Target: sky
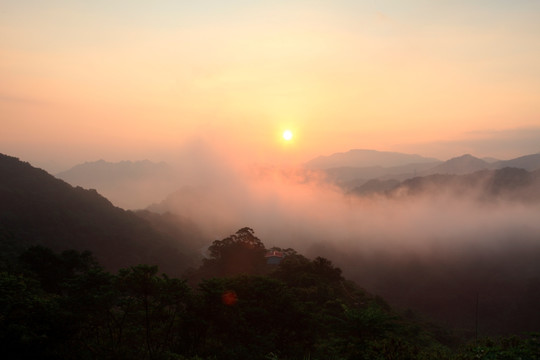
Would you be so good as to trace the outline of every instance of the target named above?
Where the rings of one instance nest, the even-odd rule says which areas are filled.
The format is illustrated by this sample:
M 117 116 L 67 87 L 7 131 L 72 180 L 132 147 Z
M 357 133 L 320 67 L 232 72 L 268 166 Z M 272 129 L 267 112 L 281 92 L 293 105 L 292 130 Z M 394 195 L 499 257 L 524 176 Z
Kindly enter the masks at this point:
M 507 159 L 540 151 L 540 2 L 535 0 L 496 0 L 324 1 L 160 0 L 156 1 L 0 0 L 0 151 L 54 172 L 64 170 L 78 163 L 103 159 L 111 161 L 148 159 L 156 161 L 167 160 L 189 142 L 200 141 L 241 161 L 280 165 L 306 162 L 314 157 L 357 148 L 415 153 L 445 160 L 465 153 Z M 292 141 L 284 141 L 281 135 L 287 128 L 294 134 Z

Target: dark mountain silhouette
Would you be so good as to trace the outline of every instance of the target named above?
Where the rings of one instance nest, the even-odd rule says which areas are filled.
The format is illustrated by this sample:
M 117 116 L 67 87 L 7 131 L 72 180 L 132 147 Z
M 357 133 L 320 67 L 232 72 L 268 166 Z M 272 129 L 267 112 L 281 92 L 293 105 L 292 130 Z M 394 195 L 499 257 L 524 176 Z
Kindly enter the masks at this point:
M 106 197 L 117 206 L 127 209 L 142 209 L 151 204 L 161 200 L 176 189 L 177 184 L 175 171 L 165 162 L 155 163 L 148 160 L 134 162 L 130 161 L 123 161 L 114 163 L 100 160 L 93 162 L 87 162 L 77 165 L 66 171 L 57 174 L 56 176 L 74 186 L 80 186 L 84 188 L 95 189 Z
M 353 189 L 348 193 L 361 196 L 376 194 L 381 194 L 391 197 L 437 196 L 438 195 L 466 198 L 470 200 L 492 201 L 503 200 L 529 202 L 540 201 L 540 170 L 530 172 L 526 170 L 517 168 L 504 168 L 495 170 L 483 170 L 468 174 L 461 175 L 441 174 L 436 174 L 411 178 L 400 182 L 393 180 L 382 181 L 375 179 Z
M 359 168 L 376 166 L 387 167 L 392 167 L 406 165 L 416 163 L 432 163 L 440 160 L 432 158 L 428 158 L 418 155 L 393 152 L 386 152 L 373 150 L 359 149 L 355 149 L 344 153 L 338 153 L 328 156 L 320 156 L 307 162 L 305 165 L 306 168 L 314 170 L 319 169 L 326 169 L 344 167 L 355 167 Z
M 36 168 L 13 157 L 0 154 L 0 242 L 3 254 L 15 254 L 26 247 L 35 244 L 43 245 L 58 251 L 68 249 L 89 250 L 109 269 L 116 269 L 141 263 L 158 264 L 162 270 L 174 274 L 179 274 L 191 263 L 187 256 L 182 253 L 182 239 L 164 231 L 157 231 L 150 222 L 133 213 L 114 206 L 109 201 L 94 190 L 86 190 L 80 187 L 74 187 L 40 169 Z
M 200 249 L 208 245 L 208 240 L 203 234 L 200 228 L 191 220 L 170 212 L 158 213 L 146 210 L 138 210 L 133 212 L 139 217 L 149 222 L 155 230 L 167 237 L 177 239 L 181 239 L 181 250 L 187 254 L 200 253 Z M 198 260 L 198 258 L 193 260 Z

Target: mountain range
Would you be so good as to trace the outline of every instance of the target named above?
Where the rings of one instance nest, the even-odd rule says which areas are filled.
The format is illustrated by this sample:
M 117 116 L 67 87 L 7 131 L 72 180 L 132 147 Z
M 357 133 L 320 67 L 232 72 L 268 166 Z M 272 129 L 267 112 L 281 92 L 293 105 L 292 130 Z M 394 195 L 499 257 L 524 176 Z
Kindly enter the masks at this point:
M 329 237 L 318 249 L 315 243 L 310 251 L 317 256 L 321 254 L 336 259 L 353 279 L 403 308 L 411 308 L 460 326 L 468 326 L 471 312 L 465 307 L 474 303 L 474 295 L 481 295 L 481 325 L 490 329 L 533 329 L 538 323 L 540 298 L 538 230 L 511 222 L 507 233 L 485 231 L 480 225 L 467 241 L 470 245 L 451 253 L 435 246 L 424 249 L 430 256 L 388 251 L 383 246 L 377 251 L 367 248 L 338 248 L 339 235 Z M 212 226 L 212 216 L 225 216 L 222 209 L 213 214 L 208 210 L 198 225 L 165 210 L 160 214 L 149 211 L 127 211 L 117 207 L 96 191 L 73 186 L 16 158 L 0 154 L 0 268 L 6 268 L 26 248 L 33 245 L 43 245 L 58 251 L 69 249 L 90 250 L 109 271 L 142 263 L 159 265 L 160 271 L 179 276 L 189 267 L 201 261 L 197 250 L 209 242 L 199 231 Z M 464 174 L 434 174 L 414 177 L 404 180 L 372 180 L 365 183 L 391 196 L 412 197 L 421 194 L 437 195 L 444 189 L 452 188 L 451 196 L 471 199 L 471 194 L 484 201 L 512 199 L 523 201 L 540 201 L 540 171 L 511 167 L 486 169 Z M 472 170 L 484 164 L 468 156 L 447 161 L 449 171 L 457 171 L 461 162 Z M 497 166 L 517 164 L 533 169 L 537 156 L 533 155 L 501 163 Z M 193 205 L 206 201 L 198 193 L 186 190 L 175 193 L 176 197 L 192 196 Z M 536 220 L 537 204 L 526 210 L 518 203 L 519 215 Z M 442 231 L 433 236 L 450 241 L 464 241 Z M 356 245 L 369 244 L 370 238 L 354 238 Z M 484 245 L 475 239 L 483 236 L 488 238 Z M 388 217 L 387 227 L 394 227 L 393 218 Z M 497 217 L 492 222 L 500 222 L 503 217 Z M 406 239 L 407 233 L 397 235 Z
M 346 153 L 340 153 L 324 157 L 317 158 L 305 164 L 306 168 L 320 171 L 326 176 L 327 180 L 338 185 L 347 191 L 357 188 L 375 179 L 381 181 L 391 180 L 396 181 L 403 181 L 410 178 L 437 174 L 452 175 L 462 175 L 482 170 L 493 170 L 511 167 L 532 171 L 540 169 L 540 153 L 523 156 L 509 160 L 481 159 L 467 154 L 444 161 L 415 155 L 387 152 L 380 152 L 372 150 L 352 150 Z
M 511 167 L 532 171 L 540 169 L 540 153 L 523 156 L 509 160 L 500 160 L 489 158 L 481 159 L 467 154 L 444 161 L 419 155 L 359 149 L 327 156 L 320 156 L 311 160 L 304 164 L 304 170 L 322 173 L 326 181 L 337 185 L 345 191 L 360 194 L 390 190 L 407 179 L 438 174 L 447 175 L 464 175 L 483 170 L 493 170 Z M 89 189 L 95 189 L 115 205 L 125 209 L 145 209 L 154 204 L 158 204 L 181 189 L 178 173 L 169 165 L 163 162 L 157 163 L 146 160 L 140 161 L 124 161 L 115 163 L 101 160 L 80 164 L 55 175 L 73 186 L 79 186 Z
M 336 153 L 329 156 L 320 156 L 309 161 L 304 164 L 305 168 L 313 170 L 322 170 L 340 167 L 371 167 L 376 166 L 385 167 L 394 167 L 408 164 L 423 163 L 430 163 L 439 162 L 439 159 L 424 157 L 419 155 L 380 151 L 364 149 L 354 149 L 347 152 Z

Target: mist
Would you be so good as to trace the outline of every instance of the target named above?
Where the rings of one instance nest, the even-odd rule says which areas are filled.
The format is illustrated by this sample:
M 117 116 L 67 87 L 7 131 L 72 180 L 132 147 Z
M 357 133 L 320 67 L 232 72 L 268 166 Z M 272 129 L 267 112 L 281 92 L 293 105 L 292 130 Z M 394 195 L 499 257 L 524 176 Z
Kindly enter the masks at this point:
M 310 258 L 325 257 L 341 268 L 345 277 L 354 281 L 367 290 L 381 296 L 397 308 L 409 309 L 459 328 L 470 330 L 475 327 L 475 303 L 480 303 L 481 330 L 496 332 L 534 330 L 534 324 L 540 322 L 540 283 L 540 192 L 538 171 L 530 172 L 519 169 L 488 170 L 457 176 L 435 174 L 402 181 L 399 186 L 384 192 L 357 192 L 339 187 L 324 171 L 308 169 L 302 165 L 294 166 L 287 162 L 270 165 L 257 162 L 255 152 L 248 154 L 233 150 L 224 143 L 199 140 L 188 142 L 164 159 L 168 165 L 165 180 L 161 175 L 140 177 L 130 186 L 120 183 L 101 192 L 116 205 L 131 204 L 131 209 L 146 209 L 158 213 L 171 213 L 177 216 L 180 228 L 189 225 L 188 233 L 197 234 L 195 238 L 178 246 L 198 254 L 215 240 L 223 239 L 244 227 L 251 227 L 267 247 L 291 248 Z
M 218 154 L 201 144 L 190 147 L 191 160 L 177 163 L 184 177 L 178 191 L 162 202 L 151 207 L 159 211 L 170 211 L 189 218 L 208 229 L 208 235 L 225 236 L 243 226 L 251 226 L 265 242 L 278 246 L 293 246 L 304 250 L 319 242 L 341 246 L 346 246 L 352 250 L 377 251 L 384 249 L 389 252 L 426 254 L 437 249 L 454 250 L 466 246 L 495 246 L 493 239 L 504 238 L 506 234 L 526 233 L 539 234 L 540 224 L 537 220 L 540 213 L 540 202 L 505 201 L 500 195 L 486 201 L 481 194 L 483 183 L 478 183 L 465 190 L 459 189 L 459 196 L 449 188 L 427 190 L 423 193 L 406 194 L 400 191 L 390 195 L 357 196 L 344 193 L 342 189 L 326 181 L 324 173 L 306 170 L 301 167 L 282 167 L 240 163 L 222 153 Z
M 506 320 L 508 309 L 540 295 L 534 284 L 540 280 L 540 202 L 522 200 L 495 194 L 486 198 L 485 191 L 486 181 L 480 181 L 466 189 L 451 185 L 441 189 L 433 187 L 420 191 L 397 190 L 390 194 L 362 196 L 352 195 L 326 181 L 323 173 L 298 167 L 265 166 L 243 163 L 200 144 L 190 147 L 191 161 L 179 163 L 185 176 L 179 190 L 160 203 L 150 206 L 150 211 L 171 212 L 196 223 L 210 244 L 213 240 L 222 239 L 245 226 L 251 227 L 267 247 L 293 248 L 309 257 L 324 256 L 342 268 L 345 276 L 357 282 L 368 290 L 380 295 L 398 307 L 411 308 L 452 324 L 469 329 L 474 325 L 474 301 L 478 297 L 487 304 L 484 325 L 491 330 L 511 327 Z M 522 315 L 512 317 L 520 329 L 529 326 L 539 316 Z M 529 306 L 530 312 L 537 308 Z

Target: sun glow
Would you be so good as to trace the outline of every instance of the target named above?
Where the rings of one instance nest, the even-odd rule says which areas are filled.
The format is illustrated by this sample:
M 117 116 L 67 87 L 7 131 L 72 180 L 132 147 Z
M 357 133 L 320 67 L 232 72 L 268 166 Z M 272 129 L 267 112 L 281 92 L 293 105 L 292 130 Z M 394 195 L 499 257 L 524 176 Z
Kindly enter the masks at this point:
M 283 133 L 283 139 L 287 140 L 285 141 L 290 141 L 293 137 L 293 133 L 289 130 L 285 130 Z

